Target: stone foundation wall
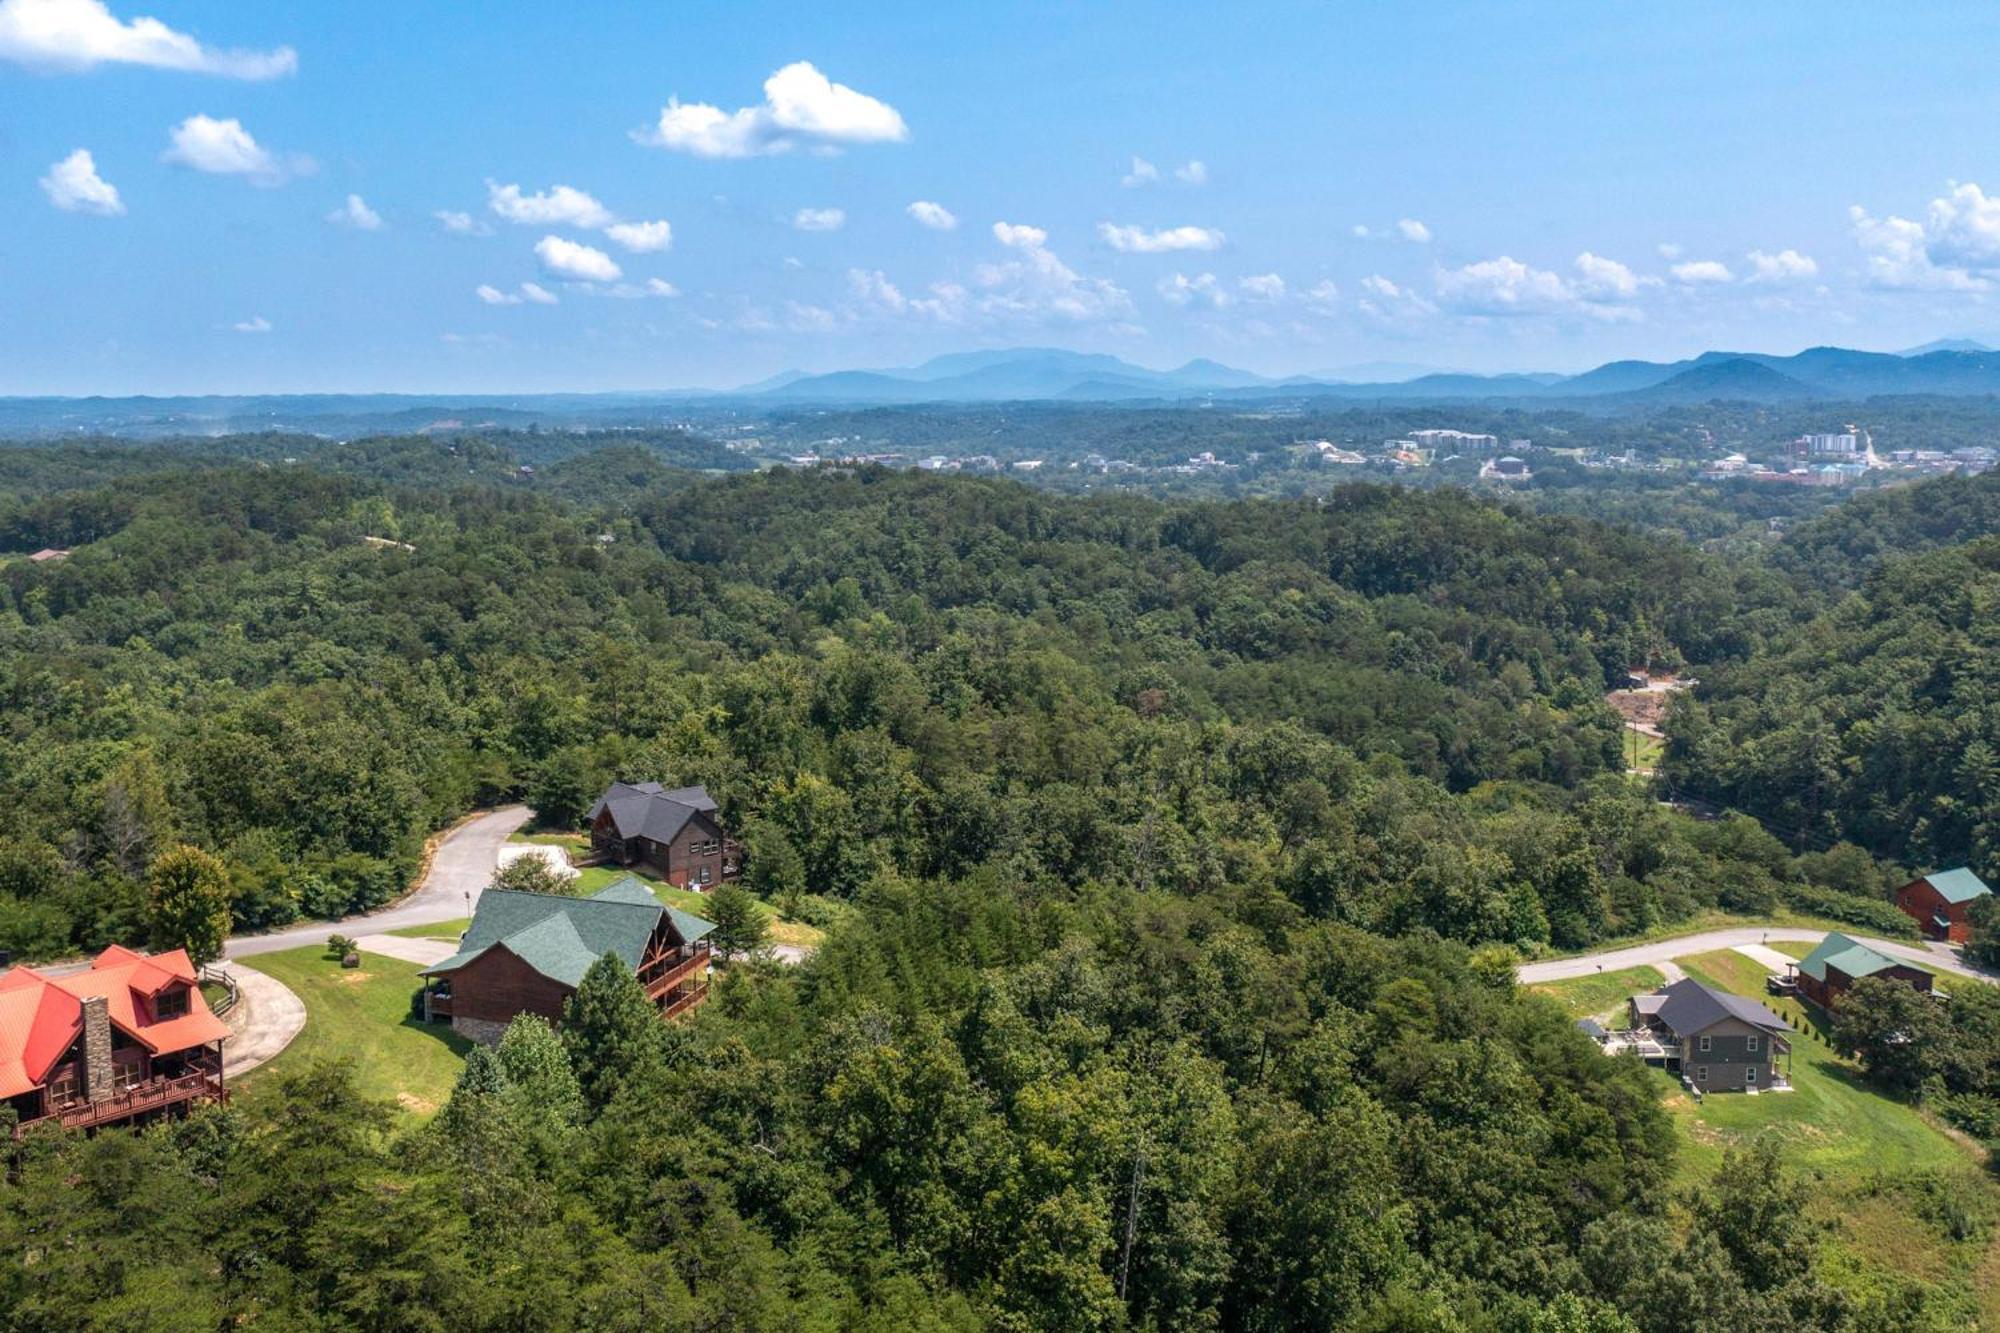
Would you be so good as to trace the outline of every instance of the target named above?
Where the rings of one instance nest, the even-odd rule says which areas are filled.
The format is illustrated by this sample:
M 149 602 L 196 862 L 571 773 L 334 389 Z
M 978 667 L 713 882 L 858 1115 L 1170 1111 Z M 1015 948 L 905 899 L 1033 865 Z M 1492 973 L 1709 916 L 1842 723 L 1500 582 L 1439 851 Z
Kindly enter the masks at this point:
M 493 1046 L 498 1044 L 505 1032 L 507 1024 L 488 1020 L 459 1016 L 452 1018 L 452 1028 L 456 1033 L 482 1045 Z

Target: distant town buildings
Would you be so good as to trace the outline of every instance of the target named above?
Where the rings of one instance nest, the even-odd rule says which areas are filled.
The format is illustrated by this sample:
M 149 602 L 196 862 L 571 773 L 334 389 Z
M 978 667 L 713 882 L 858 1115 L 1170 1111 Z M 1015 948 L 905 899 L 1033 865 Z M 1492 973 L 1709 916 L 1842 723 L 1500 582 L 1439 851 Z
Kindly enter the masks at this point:
M 1480 470 L 1480 477 L 1487 479 L 1506 481 L 1522 481 L 1532 479 L 1532 471 L 1527 463 L 1519 457 L 1510 455 L 1487 461 Z
M 1491 450 L 1499 448 L 1499 439 L 1494 435 L 1463 432 L 1455 429 L 1425 429 L 1410 432 L 1409 440 L 1415 447 L 1430 451 L 1435 456 L 1439 451 L 1448 453 Z

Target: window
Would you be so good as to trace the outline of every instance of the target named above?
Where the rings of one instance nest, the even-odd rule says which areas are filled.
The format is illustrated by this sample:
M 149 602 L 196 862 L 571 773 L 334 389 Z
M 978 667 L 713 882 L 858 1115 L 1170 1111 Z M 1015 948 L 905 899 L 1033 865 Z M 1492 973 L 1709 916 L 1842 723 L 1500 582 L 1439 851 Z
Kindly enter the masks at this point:
M 1696 1082 L 1705 1084 L 1708 1079 L 1708 1069 L 1707 1065 L 1697 1066 L 1696 1075 Z
M 155 1016 L 157 1020 L 163 1021 L 184 1016 L 188 1011 L 188 993 L 185 987 L 175 986 L 162 991 L 156 998 L 155 1007 Z
M 1754 1086 L 1758 1081 L 1758 1070 L 1756 1065 L 1751 1065 L 1746 1067 L 1745 1072 L 1745 1081 L 1747 1086 Z
M 1699 1052 L 1706 1053 L 1711 1050 L 1711 1037 L 1707 1035 L 1703 1035 L 1699 1037 Z
M 1759 1048 L 1759 1037 L 1755 1035 L 1749 1035 L 1746 1040 L 1746 1050 L 1751 1053 L 1757 1052 Z

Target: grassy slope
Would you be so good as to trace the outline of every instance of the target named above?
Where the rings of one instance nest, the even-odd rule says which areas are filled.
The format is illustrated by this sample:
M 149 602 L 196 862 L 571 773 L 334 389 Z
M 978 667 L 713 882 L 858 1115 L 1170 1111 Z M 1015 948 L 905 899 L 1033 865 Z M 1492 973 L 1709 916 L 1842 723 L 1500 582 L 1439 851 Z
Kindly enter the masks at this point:
M 1876 935 L 1880 933 L 1849 924 L 1781 908 L 1769 914 L 1750 916 L 1718 911 L 1704 912 L 1688 918 L 1662 923 L 1645 931 L 1603 940 L 1575 950 L 1554 951 L 1536 956 L 1546 958 L 1577 957 L 1716 930 L 1745 927 L 1777 927 L 1846 932 L 1850 934 Z M 1773 943 L 1773 947 L 1789 952 L 1786 946 Z M 1907 942 L 1917 943 L 1914 931 Z
M 1599 1016 L 1619 1008 L 1629 996 L 1655 989 L 1663 982 L 1663 974 L 1648 965 L 1561 981 L 1528 986 L 1529 991 L 1556 999 L 1574 1017 Z
M 257 956 L 253 966 L 287 985 L 303 999 L 309 1015 L 304 1029 L 278 1058 L 237 1080 L 238 1095 L 253 1099 L 271 1095 L 279 1075 L 321 1058 L 350 1058 L 355 1065 L 358 1086 L 367 1095 L 396 1102 L 407 1112 L 426 1118 L 444 1101 L 457 1078 L 468 1044 L 443 1025 L 425 1025 L 409 1017 L 410 994 L 418 987 L 418 965 L 363 952 L 361 968 L 346 971 L 316 946 Z
M 452 920 L 400 928 L 385 933 L 401 937 L 435 939 L 455 942 L 469 926 L 471 918 L 458 918 Z
M 1956 1241 L 1920 1211 L 1915 1182 L 1929 1175 L 1945 1182 L 1945 1189 L 1988 1216 L 2000 1207 L 2000 1192 L 1984 1173 L 1978 1148 L 1945 1131 L 1914 1107 L 1879 1094 L 1863 1082 L 1859 1068 L 1824 1045 L 1816 1015 L 1799 1000 L 1776 999 L 1763 993 L 1764 966 L 1730 949 L 1677 960 L 1689 975 L 1710 985 L 1757 998 L 1793 1024 L 1792 1092 L 1754 1096 L 1716 1094 L 1697 1106 L 1664 1073 L 1659 1078 L 1682 1139 L 1679 1167 L 1684 1179 L 1696 1180 L 1712 1173 L 1726 1147 L 1768 1134 L 1780 1138 L 1787 1161 L 1813 1181 L 1818 1210 L 1837 1230 L 1830 1275 L 1841 1281 L 1868 1284 L 1892 1275 L 1917 1277 L 1947 1289 L 1988 1327 L 2000 1321 L 2000 1254 L 1991 1235 Z M 1776 945 L 1782 951 L 1804 953 L 1810 946 Z

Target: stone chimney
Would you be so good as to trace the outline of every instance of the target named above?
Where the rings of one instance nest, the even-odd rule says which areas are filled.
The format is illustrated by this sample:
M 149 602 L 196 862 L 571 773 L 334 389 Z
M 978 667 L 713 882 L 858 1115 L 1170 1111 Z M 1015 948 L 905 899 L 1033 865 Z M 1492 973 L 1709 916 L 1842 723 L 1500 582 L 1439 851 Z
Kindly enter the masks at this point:
M 93 996 L 81 1000 L 84 1059 L 84 1087 L 87 1101 L 94 1104 L 109 1098 L 114 1090 L 112 1059 L 112 1035 L 108 1012 L 108 1000 L 102 996 Z

